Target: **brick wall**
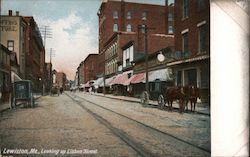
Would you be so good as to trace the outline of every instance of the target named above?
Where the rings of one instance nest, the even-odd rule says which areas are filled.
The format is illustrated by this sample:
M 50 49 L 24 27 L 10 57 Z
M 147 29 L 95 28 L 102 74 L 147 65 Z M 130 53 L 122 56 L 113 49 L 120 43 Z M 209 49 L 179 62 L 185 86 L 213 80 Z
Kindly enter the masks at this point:
M 96 75 L 98 71 L 98 64 L 97 66 L 96 62 L 97 64 L 98 54 L 89 54 L 85 60 L 84 61 L 84 83 L 86 83 L 91 80 L 95 80 L 96 79 Z
M 176 51 L 182 51 L 182 36 L 181 32 L 186 29 L 189 29 L 188 34 L 188 39 L 189 45 L 188 43 L 189 51 L 190 51 L 192 55 L 194 55 L 198 53 L 198 29 L 197 24 L 205 20 L 206 22 L 206 31 L 207 29 L 206 35 L 207 33 L 206 44 L 207 50 L 209 53 L 209 43 L 210 37 L 209 39 L 210 34 L 209 25 L 210 25 L 209 18 L 210 11 L 209 10 L 209 0 L 204 0 L 206 6 L 202 9 L 200 11 L 198 8 L 198 1 L 193 0 L 189 0 L 188 6 L 189 8 L 188 18 L 183 19 L 182 16 L 182 0 L 175 0 L 175 16 L 174 14 L 175 20 L 175 43 Z

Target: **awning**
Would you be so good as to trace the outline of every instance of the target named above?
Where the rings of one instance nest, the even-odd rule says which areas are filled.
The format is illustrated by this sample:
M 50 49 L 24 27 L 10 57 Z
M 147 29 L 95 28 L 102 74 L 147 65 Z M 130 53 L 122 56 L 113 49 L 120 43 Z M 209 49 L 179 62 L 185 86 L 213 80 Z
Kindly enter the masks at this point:
M 94 84 L 95 88 L 98 88 L 103 82 L 103 77 L 99 78 L 98 79 L 94 81 L 93 86 Z
M 92 80 L 88 81 L 85 85 L 84 83 L 84 87 L 90 87 L 94 82 L 95 81 Z
M 130 82 L 132 84 L 141 83 L 145 83 L 145 76 L 146 78 L 145 73 L 139 73 L 141 74 L 136 74 L 132 76 L 132 78 Z
M 127 73 L 123 73 L 123 74 L 116 75 L 118 76 L 113 80 L 112 79 L 111 85 L 117 84 L 124 85 L 125 83 L 128 79 L 128 74 Z
M 154 82 L 155 80 L 166 81 L 170 81 L 172 80 L 171 75 L 171 69 L 167 68 L 166 69 L 162 69 L 154 71 L 150 71 L 149 73 L 149 77 L 148 81 L 150 82 Z
M 105 79 L 105 86 L 107 87 L 111 85 L 110 83 L 111 83 L 113 79 L 115 79 L 116 76 L 115 76 Z M 104 87 L 104 82 L 103 82 L 98 86 L 103 87 Z

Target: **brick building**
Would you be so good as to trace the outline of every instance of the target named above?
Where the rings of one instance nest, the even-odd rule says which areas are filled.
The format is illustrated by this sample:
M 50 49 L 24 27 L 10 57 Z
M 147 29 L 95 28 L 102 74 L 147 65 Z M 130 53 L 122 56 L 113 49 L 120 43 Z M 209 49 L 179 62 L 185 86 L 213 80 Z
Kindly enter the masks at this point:
M 45 75 L 44 79 L 45 85 L 45 92 L 49 92 L 53 84 L 53 80 L 52 67 L 52 63 L 45 63 Z
M 99 18 L 99 56 L 105 57 L 104 59 L 100 57 L 99 62 L 100 67 L 98 72 L 101 73 L 103 65 L 100 65 L 105 61 L 105 73 L 108 77 L 114 75 L 118 72 L 129 70 L 132 61 L 137 58 L 145 55 L 145 29 L 147 26 L 148 54 L 154 53 L 159 50 L 173 44 L 173 38 L 168 36 L 169 34 L 173 35 L 173 29 L 169 32 L 169 27 L 173 25 L 173 19 L 172 17 L 172 23 L 169 22 L 168 18 L 169 12 L 173 18 L 173 7 L 174 6 L 168 6 L 167 0 L 165 6 L 157 5 L 145 4 L 133 3 L 121 1 L 106 1 L 101 4 L 98 14 Z
M 84 61 L 82 61 L 78 67 L 77 70 L 78 68 L 78 77 L 79 85 L 84 84 Z
M 0 45 L 0 103 L 8 101 L 10 91 L 11 81 L 11 51 L 9 51 L 6 47 L 1 44 Z
M 26 65 L 26 74 L 25 78 L 30 80 L 33 82 L 34 86 L 35 89 L 40 91 L 45 88 L 45 81 L 44 83 L 45 77 L 45 52 L 43 44 L 41 35 L 38 27 L 33 17 L 24 17 L 25 20 L 27 24 L 26 35 L 27 39 L 26 44 L 26 61 L 25 59 Z
M 20 74 L 21 78 L 25 79 L 26 67 L 26 53 L 25 55 L 26 49 L 26 32 L 27 24 L 23 17 L 19 15 L 19 13 L 17 10 L 15 16 L 12 12 L 10 9 L 8 15 L 1 15 L 0 18 L 0 39 L 1 43 L 11 51 L 15 52 L 17 57 L 17 63 L 19 64 L 20 68 Z
M 56 85 L 60 86 L 58 87 L 63 87 L 65 90 L 66 85 L 65 87 L 67 79 L 67 78 L 65 73 L 63 72 L 56 72 L 55 76 L 56 74 L 56 80 L 55 81 Z
M 96 61 L 97 63 L 98 54 L 89 54 L 85 59 L 83 64 L 84 72 L 84 83 L 86 83 L 91 80 L 95 80 L 97 77 L 96 78 L 97 72 L 97 66 Z
M 175 23 L 174 27 L 175 31 L 175 55 L 178 61 L 169 64 L 174 70 L 176 78 L 176 85 L 194 85 L 200 87 L 203 91 L 203 95 L 208 95 L 209 87 L 209 70 L 210 42 L 210 5 L 209 0 L 199 0 L 195 1 L 191 0 L 181 0 L 183 1 L 175 0 L 175 13 L 174 15 L 175 19 Z

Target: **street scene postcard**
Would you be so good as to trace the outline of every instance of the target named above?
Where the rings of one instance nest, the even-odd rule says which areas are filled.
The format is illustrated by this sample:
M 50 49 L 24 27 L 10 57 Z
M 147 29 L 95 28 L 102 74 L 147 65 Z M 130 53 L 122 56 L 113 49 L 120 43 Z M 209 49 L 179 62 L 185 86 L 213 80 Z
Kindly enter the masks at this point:
M 239 133 L 233 141 L 220 131 L 228 128 L 231 124 L 218 118 L 218 125 L 222 127 L 214 135 L 211 120 L 213 113 L 211 109 L 223 113 L 220 107 L 225 103 L 215 103 L 211 97 L 211 68 L 210 53 L 212 41 L 220 42 L 219 34 L 217 40 L 211 40 L 213 28 L 230 33 L 229 25 L 243 32 L 241 38 L 249 37 L 249 30 L 245 29 L 244 23 L 236 20 L 249 19 L 249 13 L 246 6 L 247 1 L 199 0 L 0 0 L 0 153 L 0 157 L 12 157 L 21 156 L 28 157 L 67 156 L 136 157 L 174 157 L 178 156 L 195 157 L 218 156 L 248 156 L 248 143 L 241 143 L 241 139 L 247 137 L 248 130 L 244 132 L 245 126 L 237 127 Z M 212 21 L 223 21 L 220 19 L 229 19 L 222 22 L 228 26 L 224 28 L 213 26 Z M 247 114 L 241 113 L 241 117 L 245 118 Z M 217 53 L 226 54 L 231 50 Z M 228 43 L 229 48 L 236 45 Z M 238 40 L 242 45 L 245 41 Z M 221 63 L 225 58 L 220 58 Z

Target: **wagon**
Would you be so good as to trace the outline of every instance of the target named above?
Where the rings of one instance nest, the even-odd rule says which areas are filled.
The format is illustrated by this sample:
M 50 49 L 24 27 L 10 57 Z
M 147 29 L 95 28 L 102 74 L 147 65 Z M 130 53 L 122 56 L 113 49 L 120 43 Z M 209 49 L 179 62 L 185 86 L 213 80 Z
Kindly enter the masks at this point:
M 59 96 L 59 87 L 55 86 L 54 85 L 51 89 L 50 93 L 51 97 L 53 95 L 55 95 Z
M 22 80 L 20 81 L 15 81 L 13 84 L 13 100 L 12 102 L 15 107 L 17 103 L 17 102 L 21 102 L 26 104 L 26 106 L 30 107 L 34 107 L 35 103 L 34 102 L 34 98 L 32 88 L 32 82 L 29 80 Z

